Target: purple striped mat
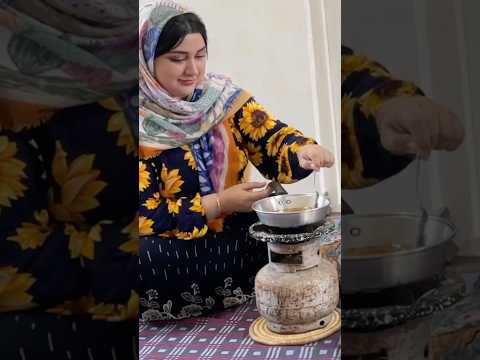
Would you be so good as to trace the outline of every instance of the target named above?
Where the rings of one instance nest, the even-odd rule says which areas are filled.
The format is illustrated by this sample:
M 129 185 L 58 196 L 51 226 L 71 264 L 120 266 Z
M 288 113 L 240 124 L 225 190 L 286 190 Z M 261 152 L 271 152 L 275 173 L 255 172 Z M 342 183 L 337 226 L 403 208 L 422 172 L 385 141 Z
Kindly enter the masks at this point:
M 140 324 L 139 344 L 140 348 L 140 360 L 234 360 L 238 359 L 247 360 L 268 360 L 272 359 L 285 360 L 311 360 L 334 360 L 341 359 L 340 346 L 340 331 L 326 339 L 301 346 L 267 346 L 256 343 L 247 335 L 250 324 L 258 317 L 254 299 L 240 306 L 206 317 L 186 319 L 175 322 L 161 322 Z

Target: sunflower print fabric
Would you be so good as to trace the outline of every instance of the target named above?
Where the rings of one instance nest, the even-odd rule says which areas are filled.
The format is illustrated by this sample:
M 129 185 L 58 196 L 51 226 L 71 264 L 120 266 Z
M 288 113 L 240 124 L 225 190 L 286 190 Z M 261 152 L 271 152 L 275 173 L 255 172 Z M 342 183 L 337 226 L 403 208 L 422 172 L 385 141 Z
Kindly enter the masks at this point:
M 201 239 L 211 231 L 222 231 L 214 223 L 208 224 L 201 202 L 201 195 L 197 164 L 189 146 L 182 147 L 167 150 L 152 158 L 142 158 L 139 163 L 139 231 L 142 236 L 154 235 L 163 238 L 172 238 L 183 240 Z M 230 145 L 228 165 L 235 169 L 233 175 L 235 184 L 243 181 L 249 160 L 267 179 L 276 179 L 283 183 L 292 183 L 306 177 L 310 172 L 299 167 L 296 153 L 301 145 L 314 143 L 314 140 L 304 137 L 301 132 L 288 126 L 277 119 L 252 97 L 232 116 L 224 120 L 225 129 L 232 141 Z
M 223 151 L 205 155 L 203 160 L 197 162 L 195 144 L 166 150 L 152 157 L 144 156 L 139 163 L 139 231 L 141 236 L 139 260 L 139 287 L 141 319 L 145 321 L 178 319 L 204 315 L 240 304 L 254 297 L 253 291 L 255 274 L 268 262 L 268 252 L 265 244 L 257 241 L 248 235 L 248 227 L 259 219 L 254 212 L 236 213 L 207 222 L 201 200 L 205 186 L 199 173 L 205 166 L 205 160 L 224 164 L 222 189 L 245 181 L 249 162 L 268 179 L 276 179 L 284 183 L 292 183 L 309 175 L 310 171 L 300 168 L 296 153 L 301 145 L 314 142 L 295 129 L 281 122 L 252 97 L 247 96 L 219 126 L 226 145 Z M 225 156 L 228 161 L 216 161 Z
M 412 156 L 397 156 L 390 153 L 382 147 L 376 124 L 375 113 L 386 100 L 399 96 L 407 96 L 422 95 L 421 90 L 412 83 L 395 79 L 391 75 L 382 65 L 363 56 L 356 54 L 350 49 L 342 46 L 341 79 L 342 83 L 341 92 L 341 123 L 342 188 L 347 189 L 361 188 L 371 185 L 396 174 L 406 167 L 412 160 Z
M 137 256 L 138 252 L 137 175 L 135 171 L 137 161 L 137 147 L 126 116 L 117 102 L 110 99 L 99 103 L 79 106 L 53 112 L 20 103 L 2 103 L 3 108 L 8 110 L 1 119 L 0 144 L 0 313 L 29 310 L 68 316 L 81 314 L 88 318 L 112 321 L 135 319 L 137 315 L 139 298 L 135 289 Z

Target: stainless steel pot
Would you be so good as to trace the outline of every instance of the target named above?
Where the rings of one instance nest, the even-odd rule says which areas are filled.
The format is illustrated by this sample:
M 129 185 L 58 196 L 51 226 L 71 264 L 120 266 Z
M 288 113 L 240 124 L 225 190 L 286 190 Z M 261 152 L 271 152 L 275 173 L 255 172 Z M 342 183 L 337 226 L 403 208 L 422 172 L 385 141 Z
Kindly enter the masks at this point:
M 342 293 L 355 293 L 375 290 L 403 285 L 430 278 L 443 271 L 447 263 L 454 255 L 456 247 L 453 241 L 456 230 L 453 224 L 444 218 L 429 216 L 425 225 L 425 245 L 417 248 L 417 237 L 420 215 L 407 213 L 395 213 L 393 214 L 354 215 L 346 215 L 342 217 L 342 274 Z M 383 253 L 379 249 L 391 249 Z M 365 249 L 373 249 L 370 254 Z
M 294 194 L 277 195 L 256 201 L 252 206 L 253 209 L 257 214 L 261 223 L 269 226 L 285 228 L 289 228 L 318 223 L 322 222 L 326 217 L 330 210 L 330 203 L 327 197 L 319 195 L 315 191 L 314 193 Z

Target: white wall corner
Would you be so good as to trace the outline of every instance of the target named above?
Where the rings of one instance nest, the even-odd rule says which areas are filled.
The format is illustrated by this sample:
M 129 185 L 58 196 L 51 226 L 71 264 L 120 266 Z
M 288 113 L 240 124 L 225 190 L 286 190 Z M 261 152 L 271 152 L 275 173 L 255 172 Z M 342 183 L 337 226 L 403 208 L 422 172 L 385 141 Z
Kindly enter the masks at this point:
M 472 104 L 472 96 L 473 88 L 470 79 L 470 66 L 477 66 L 477 64 L 469 64 L 468 52 L 474 50 L 469 47 L 467 38 L 468 34 L 466 29 L 468 20 L 466 16 L 464 1 L 453 1 L 457 40 L 457 47 L 459 59 L 461 79 L 461 89 L 464 109 L 463 118 L 466 131 L 465 150 L 469 172 L 468 173 L 468 191 L 470 203 L 469 209 L 471 210 L 470 216 L 471 226 L 471 232 L 466 233 L 468 241 L 466 242 L 464 254 L 469 255 L 480 255 L 480 169 L 480 158 L 477 150 L 480 145 L 477 128 L 474 123 L 474 114 Z
M 341 153 L 340 136 L 341 126 L 340 103 L 340 59 L 341 53 L 340 44 L 341 40 L 340 9 L 340 1 L 330 1 L 328 8 L 324 0 L 304 0 L 307 25 L 307 39 L 310 63 L 310 82 L 313 96 L 312 102 L 315 130 L 315 137 L 318 142 L 333 152 L 336 160 L 335 166 L 331 169 L 321 170 L 321 182 L 320 191 L 328 191 L 334 212 L 339 211 L 341 206 Z

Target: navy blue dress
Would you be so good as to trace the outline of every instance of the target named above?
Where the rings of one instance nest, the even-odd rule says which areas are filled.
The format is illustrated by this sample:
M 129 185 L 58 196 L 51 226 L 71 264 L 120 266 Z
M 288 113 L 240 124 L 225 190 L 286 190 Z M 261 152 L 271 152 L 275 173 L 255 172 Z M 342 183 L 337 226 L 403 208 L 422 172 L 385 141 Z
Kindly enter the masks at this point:
M 248 235 L 249 226 L 258 220 L 256 213 L 235 213 L 208 223 L 201 202 L 204 180 L 199 172 L 203 166 L 194 154 L 197 144 L 164 151 L 148 158 L 141 158 L 139 168 L 139 182 L 140 274 L 140 294 L 141 316 L 144 321 L 178 319 L 204 315 L 215 310 L 220 310 L 243 303 L 253 296 L 255 276 L 259 269 L 269 261 L 266 244 L 257 242 Z M 301 145 L 315 141 L 305 137 L 298 131 L 277 120 L 251 97 L 232 117 L 224 119 L 223 125 L 231 141 L 229 145 L 229 166 L 234 169 L 234 183 L 241 183 L 245 178 L 248 160 L 268 179 L 276 179 L 284 183 L 292 183 L 305 177 L 311 173 L 299 167 L 296 152 Z

